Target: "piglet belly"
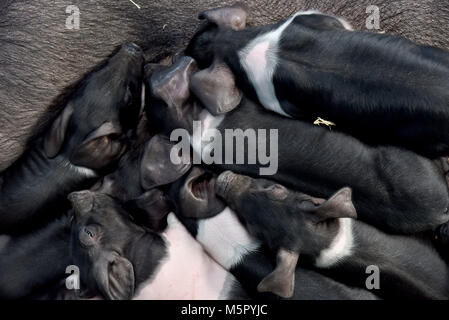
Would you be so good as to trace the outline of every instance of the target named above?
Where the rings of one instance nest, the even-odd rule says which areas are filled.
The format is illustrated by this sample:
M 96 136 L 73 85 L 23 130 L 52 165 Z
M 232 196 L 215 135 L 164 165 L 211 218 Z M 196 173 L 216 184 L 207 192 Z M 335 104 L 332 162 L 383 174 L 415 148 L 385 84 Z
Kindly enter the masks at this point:
M 225 287 L 226 282 L 231 276 L 227 271 L 208 256 L 200 245 L 188 232 L 185 228 L 173 215 L 170 219 L 168 230 L 163 234 L 168 243 L 168 255 L 161 263 L 159 269 L 147 282 L 141 285 L 141 289 L 134 299 L 141 300 L 213 300 L 226 298 Z

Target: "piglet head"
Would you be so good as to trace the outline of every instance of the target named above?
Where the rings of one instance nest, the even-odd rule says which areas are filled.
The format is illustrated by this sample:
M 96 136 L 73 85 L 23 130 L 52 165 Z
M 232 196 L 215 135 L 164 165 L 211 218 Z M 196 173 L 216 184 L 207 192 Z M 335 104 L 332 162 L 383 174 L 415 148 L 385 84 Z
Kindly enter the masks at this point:
M 89 191 L 72 192 L 68 198 L 73 205 L 74 215 L 72 227 L 72 253 L 74 262 L 80 269 L 80 275 L 83 282 L 93 292 L 100 292 L 106 299 L 129 299 L 133 296 L 135 288 L 135 277 L 133 265 L 126 256 L 132 243 L 143 237 L 146 231 L 133 223 L 124 209 L 112 198 L 106 195 Z
M 126 147 L 126 140 L 137 124 L 141 106 L 143 66 L 143 52 L 138 46 L 132 43 L 127 43 L 120 47 L 105 63 L 98 67 L 82 80 L 67 99 L 68 103 L 46 132 L 43 142 L 44 153 L 50 158 L 61 155 L 67 158 L 72 164 L 96 170 L 105 168 L 118 159 L 123 153 Z
M 244 221 L 250 233 L 261 236 L 271 247 L 288 246 L 288 249 L 293 249 L 301 253 L 314 256 L 320 253 L 322 249 L 327 248 L 337 233 L 339 226 L 338 218 L 357 218 L 356 211 L 352 203 L 350 188 L 342 188 L 327 200 L 314 197 L 288 189 L 281 185 L 269 180 L 252 178 L 247 176 L 236 174 L 230 171 L 226 171 L 217 178 L 215 189 L 218 195 L 223 198 L 230 207 L 235 210 Z M 281 236 L 282 242 L 272 238 L 274 235 Z

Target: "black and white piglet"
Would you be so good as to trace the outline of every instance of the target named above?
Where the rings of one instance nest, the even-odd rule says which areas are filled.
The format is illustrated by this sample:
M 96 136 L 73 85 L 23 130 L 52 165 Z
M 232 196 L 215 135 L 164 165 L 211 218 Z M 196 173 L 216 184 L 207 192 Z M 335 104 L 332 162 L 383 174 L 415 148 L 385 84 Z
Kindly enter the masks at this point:
M 277 295 L 267 292 L 262 293 L 257 290 L 259 282 L 272 271 L 274 258 L 270 251 L 264 246 L 262 242 L 253 237 L 242 224 L 237 215 L 231 208 L 227 207 L 223 200 L 217 197 L 215 191 L 215 177 L 211 172 L 199 167 L 194 167 L 188 175 L 173 184 L 170 191 L 170 197 L 175 203 L 177 215 L 191 233 L 202 245 L 211 257 L 232 273 L 240 282 L 251 298 L 256 299 L 280 299 Z M 367 300 L 378 299 L 375 295 L 366 290 L 347 286 L 317 273 L 318 272 L 295 266 L 294 273 L 296 280 L 291 299 L 304 300 L 321 300 L 362 299 Z
M 380 287 L 374 292 L 380 296 L 386 298 L 400 297 L 405 298 L 449 299 L 449 268 L 433 248 L 411 237 L 388 235 L 364 223 L 355 220 L 355 211 L 351 203 L 350 189 L 343 189 L 327 200 L 312 197 L 286 188 L 274 182 L 263 179 L 256 179 L 226 171 L 217 178 L 214 189 L 238 215 L 250 233 L 266 243 L 272 249 L 278 250 L 276 269 L 259 284 L 258 289 L 262 291 L 270 290 L 288 296 L 293 294 L 294 271 L 299 253 L 310 259 L 315 267 L 324 270 L 326 274 L 346 284 L 365 288 L 367 275 L 366 271 L 368 266 L 378 266 Z
M 319 117 L 335 122 L 337 129 L 351 134 L 371 144 L 389 144 L 402 146 L 430 157 L 449 156 L 449 53 L 439 48 L 417 45 L 408 40 L 395 36 L 357 31 L 352 31 L 348 23 L 342 19 L 312 11 L 298 12 L 288 19 L 272 25 L 245 28 L 247 14 L 243 7 L 234 6 L 205 11 L 199 16 L 208 21 L 194 36 L 186 50 L 186 54 L 195 58 L 201 68 L 209 67 L 192 78 L 192 90 L 215 115 L 226 112 L 237 106 L 242 94 L 236 94 L 235 81 L 246 94 L 254 96 L 267 109 L 285 116 L 312 121 Z M 215 91 L 215 95 L 205 92 L 204 88 Z
M 107 169 L 117 161 L 126 149 L 127 140 L 137 123 L 141 107 L 143 67 L 143 52 L 137 45 L 129 43 L 123 45 L 103 64 L 95 69 L 82 80 L 67 99 L 66 105 L 47 130 L 32 144 L 30 149 L 0 176 L 0 233 L 14 233 L 27 231 L 49 220 L 53 214 L 65 210 L 59 210 L 70 192 L 88 187 L 88 183 L 97 178 L 100 172 Z

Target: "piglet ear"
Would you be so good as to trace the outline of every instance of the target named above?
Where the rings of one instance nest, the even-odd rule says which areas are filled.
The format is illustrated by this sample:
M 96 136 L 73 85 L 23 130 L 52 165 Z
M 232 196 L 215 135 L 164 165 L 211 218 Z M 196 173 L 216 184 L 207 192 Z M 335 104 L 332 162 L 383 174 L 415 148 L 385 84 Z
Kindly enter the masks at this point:
M 274 271 L 266 276 L 259 284 L 257 288 L 259 292 L 271 292 L 276 294 L 285 299 L 290 298 L 293 296 L 295 284 L 295 271 L 299 256 L 299 253 L 280 248 L 277 254 L 277 258 L 276 267 Z
M 56 156 L 59 152 L 63 144 L 65 137 L 69 121 L 72 114 L 73 114 L 74 108 L 72 103 L 69 103 L 64 109 L 61 113 L 54 121 L 51 127 L 45 135 L 43 145 L 45 153 L 47 157 L 52 158 Z
M 236 4 L 231 6 L 213 9 L 202 12 L 199 16 L 199 19 L 205 19 L 212 23 L 214 23 L 220 27 L 224 27 L 229 28 L 235 30 L 241 30 L 245 28 L 248 16 L 247 11 L 243 4 Z
M 130 299 L 133 297 L 135 289 L 135 281 L 134 270 L 131 262 L 127 259 L 114 252 L 110 252 L 106 254 L 96 266 L 94 277 L 100 290 L 107 299 L 114 300 L 125 300 Z
M 171 207 L 170 203 L 162 191 L 158 189 L 153 189 L 147 192 L 146 192 L 137 198 L 125 202 L 124 206 L 130 213 L 137 223 L 157 232 L 162 231 L 167 225 L 166 217 L 171 211 Z
M 149 190 L 155 187 L 172 183 L 181 177 L 190 169 L 191 165 L 190 159 L 186 159 L 181 154 L 182 161 L 177 165 L 171 155 L 173 150 L 179 150 L 175 148 L 176 143 L 161 135 L 155 135 L 145 146 L 144 154 L 141 160 L 140 170 L 141 172 L 141 185 L 145 190 Z M 180 157 L 176 157 L 178 161 Z
M 175 61 L 171 67 L 161 67 L 152 74 L 150 80 L 150 91 L 153 96 L 165 102 L 170 107 L 174 107 L 180 111 L 185 103 L 186 103 L 190 96 L 189 84 L 191 75 L 197 71 L 197 64 L 192 58 L 185 56 Z
M 219 115 L 229 112 L 235 108 L 240 104 L 242 98 L 242 94 L 236 85 L 234 75 L 226 64 L 216 59 L 209 68 L 200 71 L 194 74 L 191 79 L 191 90 L 208 110 L 214 115 Z
M 81 166 L 93 169 L 99 169 L 107 165 L 122 152 L 125 145 L 118 139 L 114 139 L 110 137 L 121 135 L 121 130 L 120 126 L 109 122 L 105 122 L 86 137 L 81 144 L 73 153 L 70 157 L 70 161 L 75 165 Z
M 357 218 L 357 213 L 352 201 L 352 191 L 349 187 L 345 187 L 336 192 L 332 197 L 323 203 L 317 208 L 316 212 L 323 220 L 333 218 Z

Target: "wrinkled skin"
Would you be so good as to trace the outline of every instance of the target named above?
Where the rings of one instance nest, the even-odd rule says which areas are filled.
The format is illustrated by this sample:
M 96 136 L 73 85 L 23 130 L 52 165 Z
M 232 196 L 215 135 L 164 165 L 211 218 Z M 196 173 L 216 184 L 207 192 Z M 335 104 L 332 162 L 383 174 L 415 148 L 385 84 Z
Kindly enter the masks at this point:
M 40 132 L 36 140 L 32 141 L 29 149 L 11 167 L 4 171 L 0 177 L 0 233 L 22 232 L 50 219 L 55 212 L 64 212 L 63 208 L 67 206 L 66 197 L 70 192 L 86 188 L 93 178 L 111 169 L 126 150 L 129 138 L 133 136 L 141 108 L 143 58 L 141 49 L 133 43 L 126 43 L 120 47 L 103 63 L 98 66 L 77 84 L 74 91 L 66 98 L 63 108 L 48 128 Z
M 80 30 L 69 30 L 65 28 L 67 1 L 42 1 L 5 0 L 0 5 L 0 60 L 2 64 L 0 71 L 0 98 L 2 102 L 0 113 L 0 171 L 8 167 L 24 150 L 26 141 L 33 133 L 33 129 L 41 120 L 49 106 L 56 103 L 57 97 L 67 86 L 75 82 L 87 71 L 108 55 L 117 45 L 132 40 L 144 48 L 146 60 L 156 60 L 183 49 L 199 24 L 196 16 L 204 10 L 231 4 L 235 1 L 166 1 L 162 3 L 142 0 L 137 2 L 141 7 L 140 11 L 129 0 L 100 2 L 73 1 L 69 3 L 80 7 Z M 369 5 L 380 6 L 381 30 L 401 35 L 418 43 L 449 48 L 447 29 L 449 13 L 444 1 L 423 0 L 419 2 L 404 0 L 397 1 L 345 0 L 290 0 L 279 2 L 253 0 L 246 2 L 250 15 L 250 25 L 258 25 L 276 22 L 300 10 L 314 9 L 344 17 L 357 29 L 364 29 L 367 14 L 365 9 Z

